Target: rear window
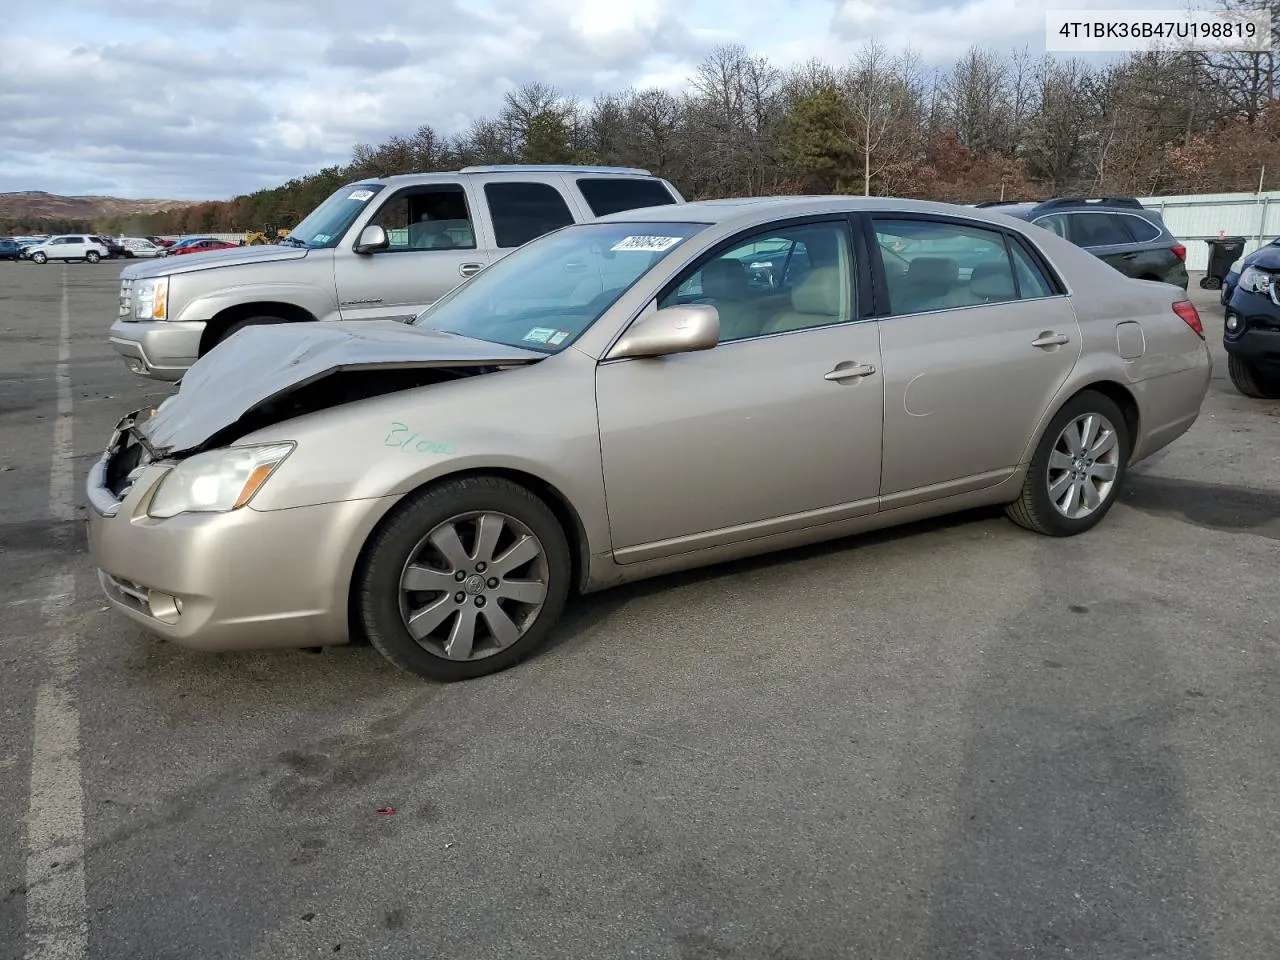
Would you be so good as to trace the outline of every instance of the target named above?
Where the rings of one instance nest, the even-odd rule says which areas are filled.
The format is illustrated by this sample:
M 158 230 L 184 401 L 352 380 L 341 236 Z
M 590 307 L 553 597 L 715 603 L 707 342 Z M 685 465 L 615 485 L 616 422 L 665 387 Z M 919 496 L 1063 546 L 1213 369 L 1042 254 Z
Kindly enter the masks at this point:
M 495 232 L 496 245 L 500 248 L 518 247 L 536 238 L 575 222 L 561 193 L 549 184 L 534 182 L 496 182 L 486 184 L 484 190 Z
M 1124 216 L 1124 221 L 1136 242 L 1150 242 L 1156 240 L 1160 235 L 1161 230 L 1145 218 L 1134 216 Z
M 598 217 L 644 207 L 674 204 L 675 200 L 666 186 L 657 180 L 629 177 L 625 178 L 584 178 L 577 180 L 577 185 L 593 214 Z

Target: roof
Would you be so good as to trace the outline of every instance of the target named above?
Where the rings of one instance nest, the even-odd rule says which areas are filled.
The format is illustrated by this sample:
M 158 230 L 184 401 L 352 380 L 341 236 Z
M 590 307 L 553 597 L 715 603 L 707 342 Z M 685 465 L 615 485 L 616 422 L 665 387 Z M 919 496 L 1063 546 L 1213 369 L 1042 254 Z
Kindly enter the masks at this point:
M 654 177 L 649 171 L 640 168 L 582 165 L 498 164 L 466 166 L 458 170 L 403 173 L 366 177 L 354 182 L 368 183 L 372 182 L 387 183 L 408 180 L 426 183 L 451 181 L 462 175 L 495 174 L 561 174 L 602 175 L 634 177 Z
M 624 211 L 598 218 L 595 222 L 681 222 L 727 224 L 738 221 L 748 222 L 831 213 L 888 211 L 928 213 L 955 216 L 990 222 L 1002 211 L 985 211 L 954 204 L 900 198 L 836 195 L 832 196 L 780 196 L 705 200 Z

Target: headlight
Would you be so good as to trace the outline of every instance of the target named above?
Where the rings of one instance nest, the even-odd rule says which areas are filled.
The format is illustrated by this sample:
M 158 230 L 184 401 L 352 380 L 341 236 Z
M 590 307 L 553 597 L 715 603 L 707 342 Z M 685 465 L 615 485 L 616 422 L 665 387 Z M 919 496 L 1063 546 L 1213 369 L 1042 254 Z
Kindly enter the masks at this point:
M 238 509 L 247 504 L 294 448 L 293 442 L 223 449 L 196 455 L 179 463 L 162 478 L 148 508 L 148 515 L 154 518 L 169 518 L 179 514 L 200 512 L 223 513 Z
M 1251 266 L 1244 269 L 1240 276 L 1238 287 L 1247 292 L 1267 294 L 1272 282 L 1272 275 L 1262 271 L 1255 267 Z
M 167 316 L 167 302 L 169 286 L 169 277 L 140 280 L 133 286 L 133 295 L 135 307 L 135 318 L 141 320 L 164 320 Z

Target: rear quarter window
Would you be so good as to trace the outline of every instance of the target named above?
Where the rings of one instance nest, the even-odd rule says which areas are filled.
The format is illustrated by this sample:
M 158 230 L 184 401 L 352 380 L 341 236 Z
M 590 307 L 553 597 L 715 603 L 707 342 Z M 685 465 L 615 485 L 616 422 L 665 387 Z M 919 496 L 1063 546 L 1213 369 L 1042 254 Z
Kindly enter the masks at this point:
M 1124 220 L 1135 242 L 1150 242 L 1155 240 L 1161 235 L 1161 230 L 1152 223 L 1144 218 L 1135 216 L 1124 216 Z
M 516 248 L 538 237 L 573 223 L 574 219 L 564 198 L 558 190 L 548 183 L 531 182 L 497 182 L 485 184 L 484 191 L 494 228 L 497 248 Z
M 626 178 L 583 178 L 575 181 L 594 216 L 598 217 L 644 207 L 675 204 L 675 199 L 660 181 L 630 177 Z

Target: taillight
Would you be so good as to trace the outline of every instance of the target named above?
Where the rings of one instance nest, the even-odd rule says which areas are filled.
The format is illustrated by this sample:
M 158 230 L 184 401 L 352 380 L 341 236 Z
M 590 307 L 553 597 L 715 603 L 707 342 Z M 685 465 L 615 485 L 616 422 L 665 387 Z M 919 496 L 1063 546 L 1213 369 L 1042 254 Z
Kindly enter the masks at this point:
M 1191 301 L 1187 300 L 1174 303 L 1172 309 L 1200 338 L 1204 339 L 1204 329 L 1196 307 Z
M 1185 263 L 1186 255 L 1186 247 L 1181 244 L 1175 244 L 1171 249 L 1174 254 L 1180 261 Z

